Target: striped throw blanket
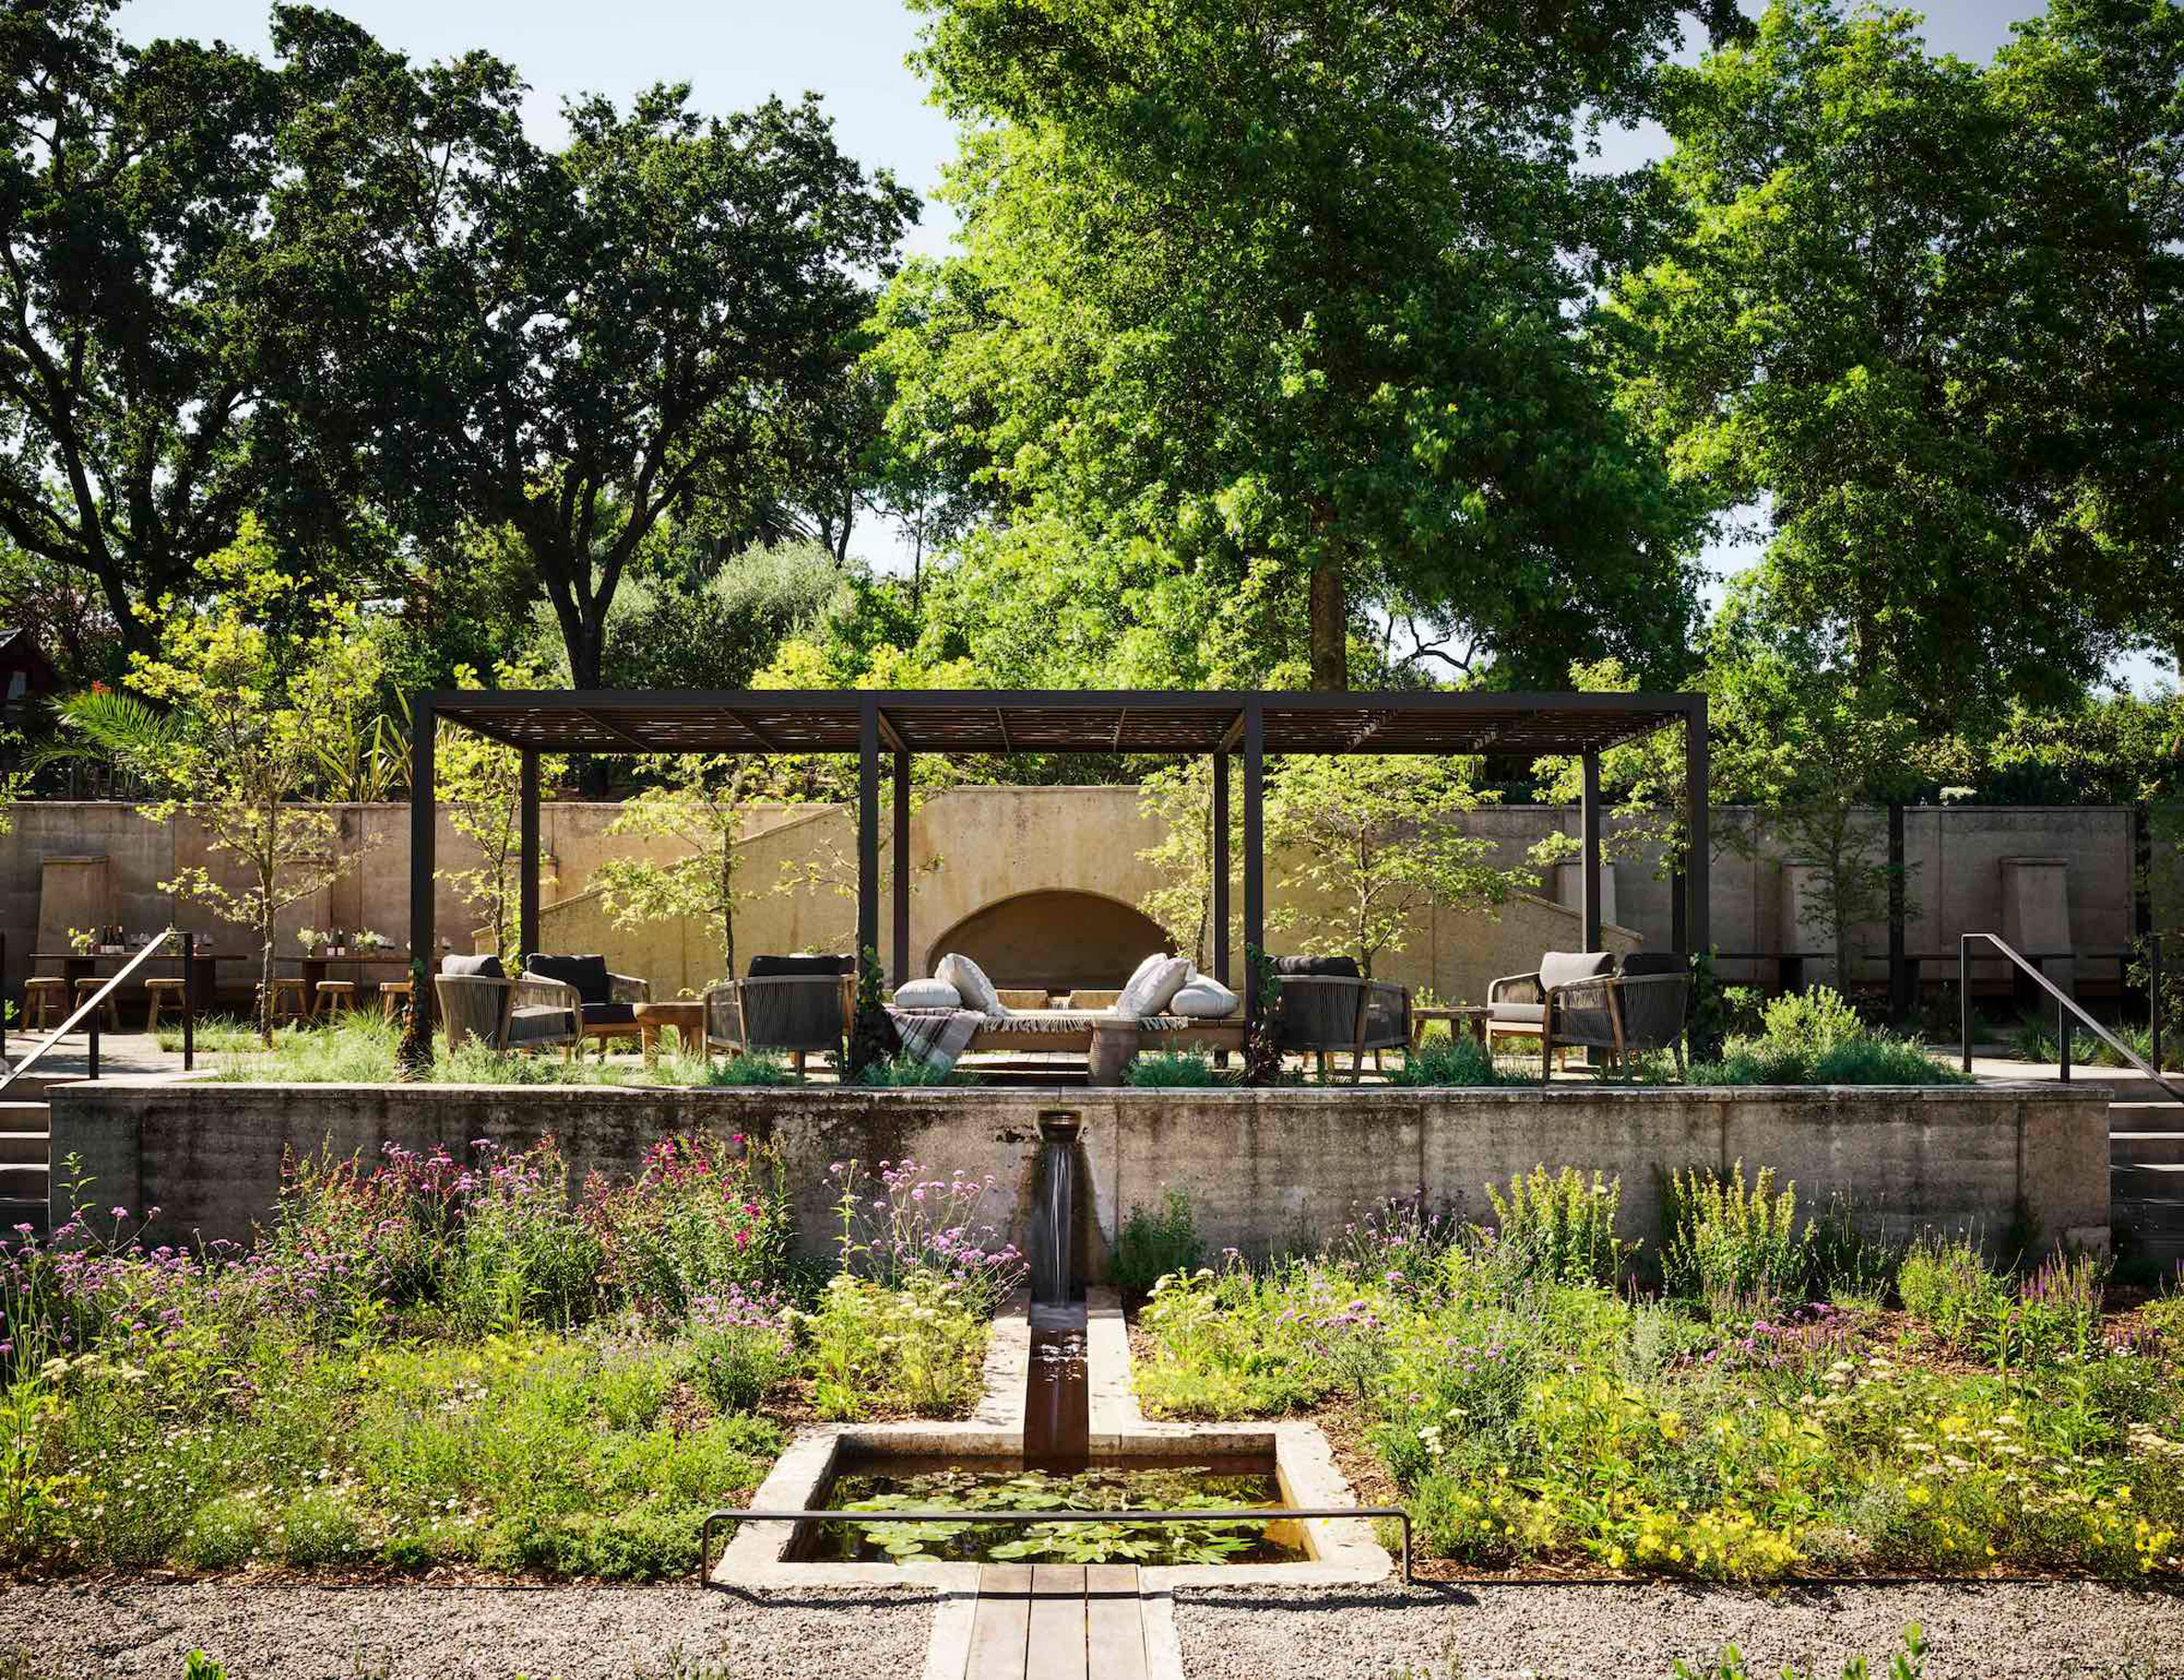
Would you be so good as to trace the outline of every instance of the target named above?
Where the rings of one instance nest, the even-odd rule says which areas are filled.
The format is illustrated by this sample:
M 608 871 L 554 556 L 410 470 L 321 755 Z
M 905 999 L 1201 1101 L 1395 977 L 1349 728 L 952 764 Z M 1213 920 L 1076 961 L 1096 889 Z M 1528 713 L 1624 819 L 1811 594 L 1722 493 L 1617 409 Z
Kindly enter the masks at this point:
M 904 1053 L 943 1073 L 951 1071 L 977 1032 L 988 1024 L 988 1018 L 977 1011 L 958 1009 L 905 1009 L 890 1007 L 888 1011 L 901 1038 Z

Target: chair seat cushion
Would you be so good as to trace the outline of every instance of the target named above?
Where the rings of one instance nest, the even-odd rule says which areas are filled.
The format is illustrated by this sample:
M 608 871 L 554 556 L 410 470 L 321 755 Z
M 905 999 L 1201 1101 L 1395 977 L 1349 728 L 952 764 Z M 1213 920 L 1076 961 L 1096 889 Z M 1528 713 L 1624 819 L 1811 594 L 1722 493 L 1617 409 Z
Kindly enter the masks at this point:
M 1686 958 L 1672 952 L 1632 952 L 1622 958 L 1620 973 L 1625 976 L 1633 978 L 1655 975 L 1689 973 L 1690 966 Z
M 612 979 L 603 955 L 555 955 L 536 952 L 526 957 L 526 970 L 545 978 L 563 982 L 575 986 L 580 1002 L 586 1006 L 608 1004 L 612 999 Z
M 440 972 L 445 975 L 499 979 L 506 977 L 501 961 L 497 954 L 451 954 L 443 958 Z
M 586 1027 L 632 1025 L 636 1022 L 633 1004 L 626 1002 L 609 1002 L 594 1003 L 587 1001 L 581 1008 Z
M 1543 1005 L 1508 1002 L 1497 1002 L 1492 1005 L 1488 1019 L 1489 1024 L 1521 1024 L 1536 1028 L 1542 1024 L 1544 1010 Z

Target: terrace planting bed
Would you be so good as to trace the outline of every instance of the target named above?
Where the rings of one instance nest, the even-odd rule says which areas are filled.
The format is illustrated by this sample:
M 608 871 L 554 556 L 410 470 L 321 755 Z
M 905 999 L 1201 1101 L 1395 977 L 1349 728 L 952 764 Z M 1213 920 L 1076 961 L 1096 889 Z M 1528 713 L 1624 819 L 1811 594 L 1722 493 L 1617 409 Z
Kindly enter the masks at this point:
M 1818 1206 L 1839 1192 L 1867 1236 L 1901 1242 L 1929 1227 L 1972 1230 L 1995 1240 L 2023 1214 L 2035 1246 L 2107 1244 L 2109 1159 L 2105 1092 L 2057 1086 L 1188 1090 L 495 1087 L 182 1082 L 119 1080 L 53 1092 L 53 1160 L 79 1156 L 102 1202 L 160 1210 L 147 1240 L 247 1239 L 273 1205 L 284 1159 L 486 1139 L 512 1150 L 554 1135 L 577 1181 L 592 1170 L 627 1175 L 661 1136 L 694 1130 L 769 1139 L 783 1154 L 798 1252 L 824 1254 L 837 1227 L 829 1165 L 916 1157 L 997 1179 L 987 1213 L 1023 1247 L 1037 1184 L 1039 1115 L 1063 1109 L 1081 1118 L 1080 1267 L 1100 1277 L 1121 1218 L 1175 1185 L 1189 1192 L 1206 1242 L 1257 1255 L 1334 1231 L 1360 1206 L 1424 1189 L 1466 1221 L 1488 1217 L 1483 1187 L 1545 1163 L 1622 1178 L 1619 1235 L 1653 1243 L 1660 1235 L 1656 1174 L 1690 1166 L 1771 1166 Z

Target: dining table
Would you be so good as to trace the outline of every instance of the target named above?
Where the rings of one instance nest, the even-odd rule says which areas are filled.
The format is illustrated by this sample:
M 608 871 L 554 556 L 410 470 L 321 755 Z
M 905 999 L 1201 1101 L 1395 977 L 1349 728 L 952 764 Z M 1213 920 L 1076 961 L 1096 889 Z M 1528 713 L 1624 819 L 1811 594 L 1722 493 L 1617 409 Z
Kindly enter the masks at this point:
M 350 951 L 340 954 L 322 952 L 293 959 L 300 963 L 304 990 L 304 1009 L 307 1018 L 316 1018 L 319 983 L 330 977 L 328 970 L 350 966 L 357 971 L 356 977 L 360 985 L 366 980 L 366 969 L 394 970 L 394 973 L 383 976 L 387 979 L 406 978 L 411 959 L 407 950 L 383 949 L 365 952 Z M 373 984 L 381 984 L 380 976 L 372 976 Z
M 33 973 L 57 973 L 64 978 L 70 1001 L 74 1000 L 78 981 L 111 973 L 138 956 L 140 947 L 115 951 L 34 950 L 32 954 Z M 216 994 L 219 963 L 241 961 L 240 952 L 213 950 L 201 937 L 193 950 L 194 995 L 200 1010 L 212 1009 Z M 180 953 L 163 952 L 149 960 L 138 974 L 141 978 L 179 976 L 182 972 Z

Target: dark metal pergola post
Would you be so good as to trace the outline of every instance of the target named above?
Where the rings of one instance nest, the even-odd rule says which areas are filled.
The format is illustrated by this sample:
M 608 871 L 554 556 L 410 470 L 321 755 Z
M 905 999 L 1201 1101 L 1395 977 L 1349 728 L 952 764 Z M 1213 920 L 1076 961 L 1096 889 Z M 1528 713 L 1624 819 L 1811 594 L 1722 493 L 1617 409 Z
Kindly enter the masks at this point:
M 1709 752 L 1707 735 L 1707 701 L 1701 694 L 1686 700 L 1685 748 L 1687 819 L 1687 854 L 1685 865 L 1685 929 L 1691 954 L 1705 953 L 1711 949 L 1710 921 Z
M 1229 754 L 1219 751 L 1212 755 L 1211 851 L 1209 861 L 1210 881 L 1211 947 L 1215 978 L 1224 985 L 1232 985 L 1229 935 L 1230 905 L 1229 852 Z
M 910 820 L 911 757 L 907 752 L 898 751 L 892 755 L 892 984 L 899 988 L 911 977 L 910 925 Z
M 1906 959 L 1907 888 L 1907 850 L 1904 805 L 1899 802 L 1891 802 L 1887 807 L 1887 869 L 1888 1007 L 1890 1025 L 1900 1031 L 1906 1024 L 1915 1001 L 1911 995 L 1910 968 Z
M 535 750 L 525 749 L 520 754 L 520 792 L 518 961 L 540 950 L 540 830 L 539 755 Z
M 1261 1005 L 1258 989 L 1259 961 L 1265 954 L 1265 872 L 1263 808 L 1265 719 L 1263 701 L 1256 695 L 1246 701 L 1244 716 L 1244 937 L 1245 947 L 1245 1017 L 1247 1025 L 1257 1022 Z
M 410 1004 L 417 1022 L 429 1034 L 432 1024 L 435 1000 L 431 977 L 437 967 L 435 899 L 437 803 L 435 775 L 436 711 L 432 691 L 419 691 L 412 695 L 410 752 L 411 811 L 410 849 L 410 947 L 412 965 L 423 964 Z
M 880 936 L 879 835 L 880 742 L 878 699 L 868 693 L 859 699 L 859 763 L 857 816 L 857 849 L 858 871 L 856 956 L 860 967 L 867 952 L 877 952 Z
M 1602 950 L 1601 852 L 1599 797 L 1599 753 L 1596 750 L 1587 750 L 1582 754 L 1581 834 L 1581 914 L 1584 951 Z

